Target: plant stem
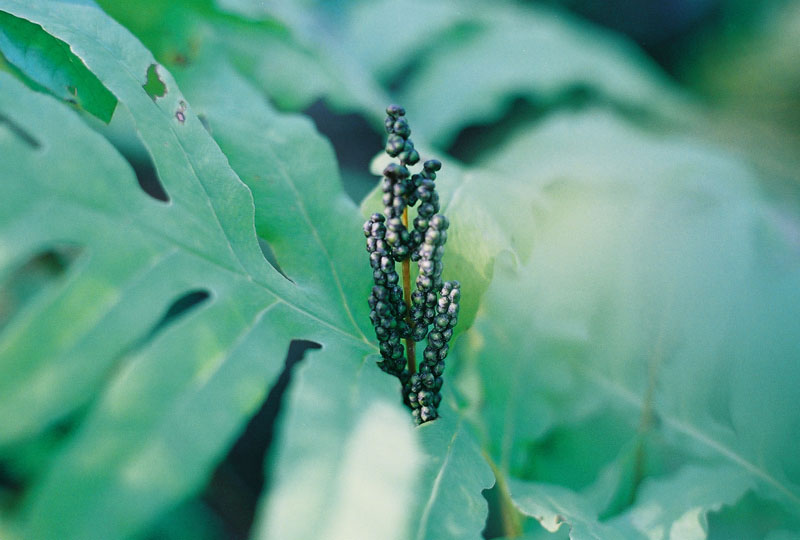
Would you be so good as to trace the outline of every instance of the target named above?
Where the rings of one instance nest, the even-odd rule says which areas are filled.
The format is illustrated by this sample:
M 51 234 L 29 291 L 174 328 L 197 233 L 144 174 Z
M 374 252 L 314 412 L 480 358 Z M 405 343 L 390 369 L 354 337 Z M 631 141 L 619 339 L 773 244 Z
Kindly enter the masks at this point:
M 413 331 L 411 315 L 411 296 L 410 273 L 410 261 L 407 257 L 402 263 L 402 273 L 404 300 L 407 308 L 406 315 L 406 320 Z M 415 342 L 412 336 L 405 339 L 408 368 L 409 374 L 414 374 L 416 370 Z M 404 227 L 408 228 L 408 209 L 405 207 L 402 217 L 402 222 Z

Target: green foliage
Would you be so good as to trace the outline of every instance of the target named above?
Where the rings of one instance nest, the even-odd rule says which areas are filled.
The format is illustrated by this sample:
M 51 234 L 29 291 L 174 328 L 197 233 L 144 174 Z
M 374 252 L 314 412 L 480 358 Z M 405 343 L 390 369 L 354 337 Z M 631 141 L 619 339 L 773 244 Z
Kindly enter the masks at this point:
M 0 12 L 0 47 L 6 60 L 21 72 L 22 76 L 52 92 L 57 97 L 80 106 L 106 122 L 110 121 L 116 104 L 116 99 L 69 49 L 67 44 L 44 31 L 41 27 L 22 18 L 18 18 L 4 12 Z
M 703 139 L 705 116 L 628 43 L 556 12 L 516 5 L 436 1 L 407 3 L 416 24 L 395 28 L 395 2 L 351 2 L 335 10 L 317 2 L 263 4 L 249 1 L 121 2 L 0 0 L 0 177 L 0 537 L 11 538 L 224 538 L 225 527 L 205 502 L 216 469 L 271 391 L 280 387 L 288 345 L 299 338 L 321 345 L 295 367 L 277 413 L 276 435 L 262 464 L 268 480 L 258 498 L 252 538 L 466 539 L 504 537 L 639 538 L 795 537 L 800 523 L 799 388 L 800 214 L 791 201 L 778 203 L 763 194 L 778 183 L 740 154 Z M 357 207 L 342 189 L 335 153 L 306 117 L 276 110 L 301 110 L 322 96 L 335 109 L 358 113 L 378 128 L 389 93 L 414 117 L 415 135 L 446 146 L 473 124 L 493 122 L 502 135 L 486 139 L 468 164 L 446 157 L 437 188 L 450 225 L 443 279 L 459 278 L 465 296 L 453 342 L 439 419 L 416 428 L 402 405 L 399 382 L 381 373 L 369 318 L 370 271 L 364 262 L 362 218 L 381 206 L 379 189 Z M 519 96 L 534 104 L 538 113 L 507 123 L 503 116 Z M 146 194 L 142 161 L 153 166 L 150 194 Z M 418 138 L 423 161 L 431 149 Z

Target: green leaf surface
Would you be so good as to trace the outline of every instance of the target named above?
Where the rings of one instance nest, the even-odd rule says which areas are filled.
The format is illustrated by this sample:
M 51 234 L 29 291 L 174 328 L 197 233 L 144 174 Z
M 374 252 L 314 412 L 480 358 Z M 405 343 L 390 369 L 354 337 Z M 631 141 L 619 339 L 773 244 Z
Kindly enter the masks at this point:
M 647 481 L 643 486 L 632 509 L 605 523 L 600 520 L 591 502 L 579 494 L 561 486 L 511 480 L 510 487 L 514 503 L 521 512 L 536 519 L 548 531 L 555 532 L 565 525 L 569 528 L 569 537 L 574 540 L 613 539 L 669 539 L 702 540 L 708 537 L 707 513 L 726 504 L 733 504 L 752 484 L 744 471 L 725 465 L 718 467 L 687 467 L 671 478 Z
M 202 1 L 164 2 L 149 0 L 135 4 L 106 1 L 99 2 L 107 12 L 136 34 L 161 62 L 172 69 L 182 67 L 208 55 L 218 55 L 270 97 L 279 108 L 290 110 L 303 110 L 322 97 L 336 107 L 346 110 L 357 110 L 377 121 L 388 100 L 385 93 L 363 67 L 343 50 L 328 24 L 321 27 L 311 12 L 300 11 L 294 3 L 271 3 L 268 7 L 261 3 L 245 1 L 211 3 Z
M 594 493 L 581 499 L 580 521 L 595 522 L 619 491 L 632 490 L 636 498 L 630 514 L 645 529 L 643 514 L 657 521 L 652 530 L 686 529 L 688 537 L 701 537 L 706 512 L 734 502 L 750 487 L 763 498 L 778 498 L 792 515 L 800 513 L 800 492 L 793 448 L 797 411 L 790 403 L 799 397 L 789 380 L 796 380 L 798 347 L 789 319 L 796 315 L 800 255 L 791 239 L 797 232 L 797 220 L 770 207 L 759 193 L 755 175 L 735 157 L 687 138 L 649 134 L 601 113 L 560 116 L 519 137 L 481 165 L 528 177 L 528 191 L 513 194 L 531 201 L 535 224 L 528 237 L 534 248 L 526 264 L 501 264 L 474 326 L 464 337 L 457 353 L 484 384 L 471 395 L 484 418 L 487 443 L 505 471 L 531 479 L 545 473 L 557 483 L 570 483 L 544 468 L 541 457 L 559 439 L 571 449 L 559 466 L 567 476 L 572 469 L 600 476 L 617 451 L 597 463 L 595 447 L 614 439 L 619 453 L 637 430 L 654 435 L 653 446 L 641 446 L 642 457 L 623 462 L 616 481 L 590 486 L 585 478 L 573 486 Z M 664 508 L 661 514 L 647 514 L 647 488 L 637 489 L 641 477 L 676 471 L 683 464 L 699 467 L 696 476 L 709 475 L 709 489 L 685 515 Z M 654 451 L 668 459 L 657 466 L 644 461 Z M 615 438 L 610 428 L 627 424 L 630 434 Z M 596 418 L 613 414 L 617 418 L 604 427 Z M 563 438 L 569 431 L 593 436 Z
M 563 524 L 567 524 L 570 530 L 570 539 L 575 540 L 613 540 L 627 538 L 611 527 L 598 522 L 598 517 L 589 504 L 579 496 L 567 489 L 556 485 L 537 484 L 512 481 L 509 486 L 516 506 L 521 512 L 538 520 L 545 529 L 551 532 L 557 532 Z
M 650 479 L 644 482 L 637 496 L 635 505 L 630 511 L 613 519 L 612 524 L 624 532 L 625 538 L 679 538 L 689 540 L 704 540 L 708 535 L 707 515 L 709 511 L 718 510 L 724 505 L 732 505 L 748 490 L 753 487 L 753 478 L 743 469 L 725 464 L 721 466 L 686 466 L 669 478 Z
M 675 133 L 690 106 L 631 45 L 553 11 L 496 3 L 458 2 L 364 2 L 311 12 L 310 3 L 188 0 L 181 2 L 104 3 L 150 50 L 90 1 L 0 0 L 0 50 L 17 68 L 16 78 L 0 72 L 0 416 L 0 534 L 12 538 L 115 538 L 220 534 L 197 501 L 213 472 L 280 376 L 290 340 L 305 339 L 321 345 L 294 369 L 280 409 L 253 535 L 259 538 L 479 538 L 491 504 L 499 504 L 500 535 L 515 533 L 514 507 L 529 518 L 523 538 L 547 537 L 537 520 L 562 538 L 791 538 L 800 521 L 800 463 L 797 459 L 800 262 L 798 216 L 762 197 L 758 177 L 740 156 Z M 378 370 L 366 299 L 371 284 L 358 209 L 343 193 L 333 150 L 307 119 L 275 112 L 268 99 L 285 109 L 303 108 L 319 98 L 378 121 L 390 90 L 402 98 L 423 157 L 444 158 L 437 181 L 450 228 L 444 278 L 461 280 L 465 294 L 459 334 L 450 357 L 441 419 L 415 429 L 400 399 L 399 383 Z M 580 114 L 554 114 L 489 144 L 468 167 L 428 149 L 426 138 L 447 146 L 466 126 L 497 121 L 520 96 L 541 113 L 579 104 Z M 167 201 L 147 196 L 122 153 L 138 168 L 150 162 Z M 106 121 L 119 101 L 110 131 L 64 104 L 66 85 L 78 87 L 79 106 Z M 365 215 L 381 209 L 375 191 L 360 208 Z M 58 269 L 42 272 L 43 261 L 58 256 Z
M 403 457 L 392 452 L 391 436 L 373 436 L 372 454 L 394 456 L 375 465 L 398 484 L 392 492 L 384 482 L 355 473 L 353 446 L 365 445 L 362 421 L 373 427 L 371 407 L 386 407 L 385 402 L 399 402 L 399 384 L 373 368 L 375 357 L 366 357 L 355 373 L 316 359 L 315 353 L 300 370 L 289 394 L 284 433 L 271 464 L 278 470 L 263 503 L 259 533 L 262 538 L 371 538 L 406 538 L 404 530 L 423 538 L 471 538 L 483 527 L 488 509 L 480 491 L 492 484 L 493 476 L 459 414 L 451 408 L 445 418 L 419 430 L 419 439 Z M 310 285 L 309 294 L 322 290 L 342 300 L 368 297 L 363 278 L 369 268 L 352 262 L 364 259 L 360 219 L 339 185 L 333 155 L 328 145 L 308 132 L 314 130 L 308 122 L 275 114 L 248 83 L 219 64 L 195 67 L 178 75 L 190 97 L 234 167 L 263 205 L 256 208 L 256 227 L 260 235 L 269 241 L 288 275 Z M 393 501 L 386 512 L 376 509 L 377 524 L 364 519 L 369 504 L 381 504 L 382 500 Z M 352 308 L 360 323 L 367 322 L 366 301 Z M 362 478 L 362 490 L 350 484 L 352 477 Z M 333 277 L 319 271 L 320 267 L 334 266 Z M 272 126 L 273 134 L 262 134 L 264 125 Z M 337 251 L 327 254 L 326 246 L 337 246 Z M 348 349 L 347 340 L 341 341 L 342 352 Z M 328 208 L 323 214 L 312 209 Z M 351 506 L 361 509 L 352 515 Z
M 417 518 L 415 530 L 409 537 L 419 540 L 433 538 L 471 539 L 476 538 L 477 532 L 483 529 L 488 512 L 486 501 L 480 493 L 494 484 L 494 476 L 473 438 L 464 418 L 459 416 L 451 407 L 443 407 L 441 420 L 423 425 L 418 432 L 426 454 L 422 481 L 414 514 Z
M 280 373 L 289 340 L 302 337 L 322 345 L 297 372 L 283 416 L 285 425 L 271 461 L 276 469 L 260 523 L 268 531 L 286 526 L 285 511 L 313 537 L 350 538 L 365 534 L 352 509 L 360 504 L 375 503 L 375 523 L 399 532 L 417 527 L 415 514 L 381 503 L 383 494 L 417 506 L 459 525 L 457 537 L 479 535 L 487 509 L 479 490 L 491 482 L 486 463 L 462 424 L 437 423 L 443 435 L 417 442 L 396 383 L 373 365 L 375 348 L 363 333 L 368 324 L 366 301 L 370 273 L 365 261 L 357 210 L 341 191 L 331 150 L 308 122 L 276 114 L 248 84 L 222 64 L 198 64 L 181 75 L 190 97 L 182 96 L 173 78 L 132 38 L 93 6 L 3 1 L 0 9 L 36 22 L 72 47 L 128 111 L 170 200 L 167 204 L 148 198 L 137 185 L 130 168 L 110 144 L 62 106 L 3 75 L 0 108 L 17 129 L 0 131 L 0 143 L 16 157 L 3 165 L 14 182 L 3 185 L 2 271 L 55 243 L 75 243 L 85 251 L 69 268 L 67 278 L 37 295 L 2 333 L 2 415 L 15 418 L 0 430 L 0 452 L 12 460 L 20 442 L 40 435 L 64 417 L 78 425 L 48 458 L 17 517 L 26 536 L 41 538 L 111 538 L 136 534 L 171 507 L 202 487 L 207 475 Z M 173 301 L 193 291 L 206 291 L 209 298 L 175 320 L 160 322 Z M 402 459 L 374 461 L 371 474 L 353 475 L 366 456 L 387 450 L 403 448 Z M 270 266 L 259 250 L 257 234 L 268 240 L 288 281 Z M 142 86 L 153 69 L 166 89 L 153 100 Z M 431 444 L 436 453 L 423 464 L 422 452 Z M 473 487 L 451 500 L 461 481 Z M 393 492 L 394 483 L 380 478 L 384 473 L 406 487 Z M 309 538 L 304 529 L 280 537 Z M 352 491 L 352 482 L 364 483 L 365 492 Z M 42 113 L 50 122 L 34 121 Z M 91 162 L 75 158 L 92 154 Z M 453 441 L 440 449 L 439 440 Z
M 525 261 L 532 251 L 527 234 L 518 234 L 517 230 L 528 231 L 533 224 L 530 201 L 523 197 L 509 196 L 509 193 L 522 194 L 527 190 L 526 179 L 507 175 L 491 168 L 469 167 L 420 145 L 422 160 L 437 158 L 443 162 L 442 170 L 437 173 L 436 184 L 440 197 L 441 213 L 446 215 L 451 224 L 445 249 L 443 279 L 456 279 L 461 282 L 463 291 L 456 335 L 471 325 L 484 293 L 492 279 L 495 258 L 499 253 L 508 253 Z M 380 181 L 361 203 L 361 213 L 364 218 L 383 210 L 381 186 Z M 371 169 L 377 176 L 392 159 L 382 152 L 373 161 Z M 506 190 L 497 190 L 498 177 L 503 179 Z M 414 119 L 410 118 L 412 139 L 416 140 Z M 413 221 L 416 209 L 411 209 L 409 219 Z
M 416 126 L 438 145 L 444 147 L 452 143 L 460 129 L 470 125 L 494 122 L 509 110 L 514 98 L 525 97 L 537 105 L 552 106 L 576 89 L 588 88 L 595 102 L 610 103 L 619 108 L 652 114 L 671 121 L 682 115 L 681 110 L 686 104 L 655 65 L 630 42 L 572 18 L 569 14 L 538 7 L 476 1 L 419 1 L 403 3 L 403 13 L 415 13 L 413 22 L 401 32 L 395 32 L 392 21 L 397 9 L 395 2 L 385 1 L 360 3 L 352 12 L 346 34 L 355 54 L 363 55 L 363 62 L 386 81 L 399 82 L 398 99 L 417 120 Z
M 72 52 L 67 44 L 45 32 L 41 27 L 25 20 L 0 11 L 0 50 L 7 61 L 21 71 L 26 77 L 45 88 L 61 99 L 76 104 L 106 122 L 110 121 L 116 105 L 116 99 L 86 67 L 79 57 Z

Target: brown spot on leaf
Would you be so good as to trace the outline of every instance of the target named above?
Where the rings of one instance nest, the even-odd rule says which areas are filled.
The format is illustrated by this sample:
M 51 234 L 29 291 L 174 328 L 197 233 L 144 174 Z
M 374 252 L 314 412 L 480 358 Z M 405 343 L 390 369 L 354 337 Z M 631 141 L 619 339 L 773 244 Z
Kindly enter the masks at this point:
M 175 114 L 176 119 L 182 124 L 185 122 L 185 117 L 186 105 L 185 101 L 181 100 L 179 103 L 179 107 Z

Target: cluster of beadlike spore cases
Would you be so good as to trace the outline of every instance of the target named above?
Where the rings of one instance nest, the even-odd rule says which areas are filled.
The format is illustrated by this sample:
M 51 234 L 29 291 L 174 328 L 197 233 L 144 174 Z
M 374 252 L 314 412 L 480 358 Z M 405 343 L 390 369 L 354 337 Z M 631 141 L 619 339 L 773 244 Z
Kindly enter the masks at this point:
M 417 164 L 420 158 L 410 138 L 411 131 L 402 107 L 393 105 L 387 108 L 386 129 L 388 134 L 386 151 L 389 156 L 398 158 L 400 163 L 391 163 L 384 169 L 382 185 L 384 213 L 374 213 L 364 225 L 374 284 L 369 300 L 370 316 L 379 344 L 381 369 L 399 378 L 402 384 L 405 403 L 411 407 L 414 418 L 420 423 L 435 419 L 441 399 L 442 377 L 450 339 L 457 321 L 460 292 L 459 282 L 442 282 L 442 261 L 449 223 L 446 217 L 438 213 L 440 209 L 435 180 L 442 164 L 437 160 L 427 160 L 419 173 L 411 174 L 407 166 Z M 395 265 L 410 259 L 418 264 L 416 288 L 411 295 L 410 311 L 404 301 L 403 291 Z M 409 373 L 402 340 L 423 341 L 427 336 L 427 344 L 417 373 Z M 403 211 L 420 203 L 411 231 L 403 222 Z

